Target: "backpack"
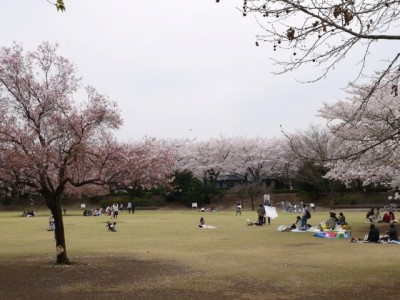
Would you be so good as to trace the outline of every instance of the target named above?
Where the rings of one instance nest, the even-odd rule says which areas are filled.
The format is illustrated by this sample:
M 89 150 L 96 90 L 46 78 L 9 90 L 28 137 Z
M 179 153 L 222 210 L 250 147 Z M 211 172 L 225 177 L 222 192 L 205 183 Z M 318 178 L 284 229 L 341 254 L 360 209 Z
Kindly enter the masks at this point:
M 305 218 L 306 217 L 308 219 L 310 219 L 311 218 L 311 214 L 309 210 L 306 210 Z

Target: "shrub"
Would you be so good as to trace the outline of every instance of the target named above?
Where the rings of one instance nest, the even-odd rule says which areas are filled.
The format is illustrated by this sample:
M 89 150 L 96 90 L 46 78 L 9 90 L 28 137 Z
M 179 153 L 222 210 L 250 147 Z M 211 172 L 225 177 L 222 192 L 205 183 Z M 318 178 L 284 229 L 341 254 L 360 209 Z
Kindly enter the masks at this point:
M 355 199 L 351 199 L 350 204 L 353 205 L 357 205 L 358 201 Z
M 300 190 L 296 189 L 272 189 L 271 193 L 274 194 L 285 194 L 294 193 L 296 194 L 300 192 Z
M 388 187 L 380 186 L 378 187 L 368 186 L 365 188 L 365 192 L 368 193 L 378 193 L 387 192 L 391 189 Z
M 1 202 L 3 206 L 7 206 L 11 204 L 11 198 L 7 197 L 5 197 L 1 199 Z
M 92 203 L 96 203 L 100 202 L 103 198 L 102 196 L 96 195 L 94 196 L 92 196 L 88 197 L 88 198 L 91 204 Z

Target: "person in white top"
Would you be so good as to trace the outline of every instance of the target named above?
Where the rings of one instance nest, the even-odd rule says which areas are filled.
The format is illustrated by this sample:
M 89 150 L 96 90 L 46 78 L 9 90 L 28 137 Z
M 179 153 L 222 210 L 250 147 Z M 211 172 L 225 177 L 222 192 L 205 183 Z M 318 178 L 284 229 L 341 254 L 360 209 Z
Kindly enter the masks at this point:
M 117 218 L 118 216 L 118 211 L 119 207 L 117 203 L 114 203 L 112 206 L 112 216 L 113 218 Z
M 238 203 L 236 207 L 236 215 L 240 214 L 241 216 L 241 209 L 242 207 L 240 203 Z

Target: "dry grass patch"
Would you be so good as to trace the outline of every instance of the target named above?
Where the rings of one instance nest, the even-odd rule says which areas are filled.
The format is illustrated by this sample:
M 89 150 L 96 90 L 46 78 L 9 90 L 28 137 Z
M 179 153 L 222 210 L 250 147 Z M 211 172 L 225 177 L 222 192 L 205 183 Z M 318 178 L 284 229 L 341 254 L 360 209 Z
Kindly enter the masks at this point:
M 107 217 L 82 217 L 79 211 L 70 212 L 65 218 L 67 245 L 70 258 L 78 264 L 66 267 L 56 267 L 52 263 L 55 259 L 55 247 L 52 232 L 46 232 L 48 212 L 42 210 L 36 218 L 21 218 L 17 213 L 0 213 L 0 226 L 8 229 L 2 237 L 0 251 L 0 266 L 11 278 L 0 275 L 3 288 L 0 289 L 0 298 L 9 297 L 16 294 L 10 292 L 11 282 L 27 282 L 26 289 L 48 286 L 47 293 L 61 295 L 66 299 L 84 295 L 84 299 L 101 298 L 106 294 L 113 299 L 132 299 L 131 295 L 140 295 L 140 299 L 265 299 L 266 295 L 275 299 L 295 299 L 348 298 L 361 297 L 371 299 L 384 294 L 387 299 L 398 299 L 397 290 L 400 283 L 396 267 L 400 265 L 399 245 L 351 244 L 345 239 L 319 239 L 308 233 L 277 232 L 276 228 L 281 224 L 290 225 L 295 220 L 296 214 L 281 213 L 278 219 L 272 221 L 272 225 L 260 227 L 246 225 L 246 218 L 255 219 L 257 213 L 245 210 L 240 217 L 232 211 L 202 214 L 194 211 L 140 211 L 131 216 L 123 212 L 117 219 L 117 233 L 107 232 L 105 225 Z M 346 217 L 352 224 L 352 233 L 360 237 L 369 230 L 364 220 L 365 212 L 346 212 Z M 212 230 L 198 229 L 199 216 L 204 216 L 207 223 L 219 227 Z M 313 213 L 311 224 L 318 223 L 328 217 L 327 212 Z M 18 299 L 30 299 L 27 293 L 20 289 Z M 25 276 L 26 272 L 36 272 L 36 276 Z M 381 231 L 386 230 L 387 225 L 380 225 Z M 99 288 L 103 293 L 96 293 Z

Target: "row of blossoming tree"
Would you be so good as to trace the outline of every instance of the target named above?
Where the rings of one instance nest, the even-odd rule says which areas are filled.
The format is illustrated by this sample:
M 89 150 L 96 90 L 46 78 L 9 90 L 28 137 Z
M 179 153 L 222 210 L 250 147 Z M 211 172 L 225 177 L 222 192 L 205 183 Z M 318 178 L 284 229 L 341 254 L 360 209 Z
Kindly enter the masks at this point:
M 183 169 L 190 169 L 199 177 L 213 181 L 221 174 L 234 173 L 249 177 L 252 182 L 259 182 L 263 176 L 287 176 L 290 171 L 301 171 L 305 181 L 314 181 L 314 185 L 320 185 L 320 190 L 329 195 L 333 195 L 340 184 L 348 184 L 355 181 L 361 182 L 364 186 L 380 183 L 389 183 L 394 188 L 400 185 L 399 167 L 400 115 L 399 96 L 392 90 L 393 76 L 379 73 L 370 81 L 362 84 L 351 84 L 347 90 L 347 98 L 331 104 L 324 104 L 318 113 L 326 120 L 326 125 L 312 126 L 305 130 L 292 133 L 284 133 L 285 138 L 273 139 L 263 137 L 253 138 L 245 138 L 241 137 L 212 139 L 204 142 L 194 141 L 176 141 L 169 146 L 175 150 L 175 158 L 177 167 Z M 305 174 L 304 165 L 316 166 L 324 171 L 320 174 Z M 376 83 L 377 78 L 380 78 L 378 87 L 369 97 L 368 105 L 364 104 L 366 95 L 370 93 L 370 86 Z
M 0 180 L 8 184 L 22 189 L 39 192 L 54 216 L 56 224 L 57 263 L 68 263 L 60 201 L 63 195 L 69 193 L 104 193 L 111 184 L 149 188 L 170 186 L 173 171 L 189 170 L 198 177 L 213 183 L 223 174 L 236 173 L 248 178 L 250 182 L 259 183 L 264 176 L 288 176 L 290 171 L 297 171 L 306 163 L 311 163 L 324 167 L 326 172 L 321 175 L 334 181 L 348 182 L 355 179 L 362 180 L 366 184 L 383 180 L 395 183 L 399 182 L 398 149 L 400 129 L 398 95 L 393 92 L 390 78 L 383 77 L 377 90 L 371 95 L 368 106 L 361 105 L 370 85 L 352 85 L 347 99 L 334 104 L 325 104 L 320 113 L 328 122 L 326 127 L 314 127 L 278 138 L 258 137 L 254 138 L 236 137 L 230 138 L 222 137 L 205 141 L 187 140 L 158 140 L 147 138 L 140 142 L 121 143 L 116 140 L 114 133 L 122 124 L 117 105 L 91 87 L 86 87 L 86 100 L 79 102 L 73 101 L 74 97 L 81 87 L 81 82 L 72 63 L 56 53 L 57 46 L 43 42 L 35 51 L 24 53 L 22 46 L 15 44 L 10 48 L 1 48 L 0 57 Z M 325 184 L 326 192 L 332 193 L 335 185 Z M 313 176 L 305 180 L 315 180 Z

